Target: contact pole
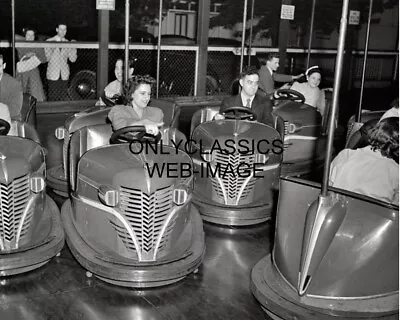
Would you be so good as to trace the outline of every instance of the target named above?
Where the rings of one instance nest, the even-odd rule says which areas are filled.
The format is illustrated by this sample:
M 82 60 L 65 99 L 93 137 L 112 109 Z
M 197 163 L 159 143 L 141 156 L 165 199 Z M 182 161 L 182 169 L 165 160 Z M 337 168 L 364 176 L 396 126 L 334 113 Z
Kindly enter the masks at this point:
M 307 60 L 306 69 L 308 69 L 309 68 L 310 60 L 311 49 L 312 41 L 314 26 L 314 20 L 315 12 L 316 0 L 313 0 L 312 5 L 311 19 L 309 37 L 308 47 Z
M 247 14 L 247 0 L 244 0 L 244 4 L 243 19 L 242 38 L 241 50 L 240 69 L 240 73 L 241 73 L 243 69 L 244 53 L 245 35 L 246 28 Z
M 159 14 L 158 33 L 157 53 L 157 66 L 156 85 L 156 98 L 160 97 L 159 96 L 159 92 L 160 66 L 161 42 L 161 37 L 162 17 L 162 10 L 163 2 L 164 1 L 160 0 L 159 5 Z
M 343 0 L 342 15 L 340 25 L 339 41 L 337 53 L 335 70 L 333 92 L 333 99 L 330 117 L 327 143 L 322 185 L 321 196 L 327 196 L 328 192 L 329 177 L 331 158 L 332 160 L 333 143 L 335 127 L 335 119 L 336 111 L 338 108 L 338 104 L 340 85 L 341 78 L 342 72 L 344 51 L 346 31 L 347 27 L 347 16 L 348 12 L 349 0 Z
M 365 44 L 364 52 L 363 67 L 362 74 L 361 87 L 359 103 L 358 110 L 356 117 L 355 122 L 360 122 L 361 117 L 362 105 L 364 86 L 365 80 L 366 66 L 368 54 L 368 50 L 370 31 L 371 18 L 372 14 L 373 0 L 370 0 L 369 12 L 368 19 Z
M 15 67 L 16 63 L 15 48 L 15 0 L 12 0 L 11 2 L 12 20 L 12 63 L 13 77 L 17 76 L 16 75 L 16 71 Z
M 129 29 L 130 7 L 129 0 L 125 0 L 125 54 L 124 73 L 124 83 L 127 83 L 129 75 L 129 48 Z
M 252 42 L 253 26 L 254 8 L 254 1 L 256 0 L 252 0 L 251 15 L 251 20 L 250 18 L 251 23 L 249 37 L 249 48 L 248 63 L 248 67 L 251 63 L 251 56 Z

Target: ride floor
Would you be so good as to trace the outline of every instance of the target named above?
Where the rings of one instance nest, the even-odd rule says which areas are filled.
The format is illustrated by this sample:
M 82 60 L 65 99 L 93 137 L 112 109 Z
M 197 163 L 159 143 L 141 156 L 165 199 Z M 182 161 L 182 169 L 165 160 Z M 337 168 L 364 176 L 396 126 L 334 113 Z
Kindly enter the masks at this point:
M 206 236 L 206 253 L 203 263 L 196 274 L 191 274 L 183 280 L 175 284 L 155 289 L 139 290 L 114 286 L 106 283 L 93 276 L 87 277 L 86 270 L 79 265 L 66 245 L 59 256 L 50 261 L 47 265 L 28 273 L 7 278 L 0 282 L 0 320 L 34 320 L 66 319 L 103 320 L 148 320 L 171 319 L 175 320 L 226 319 L 270 319 L 262 310 L 259 304 L 252 294 L 250 288 L 250 273 L 253 266 L 271 250 L 272 223 L 268 222 L 255 227 L 245 228 L 236 228 L 222 227 L 205 223 L 204 228 Z M 61 144 L 54 136 L 54 128 L 63 124 L 68 114 L 38 115 L 38 127 L 42 142 L 48 150 L 47 165 L 51 167 L 61 162 Z

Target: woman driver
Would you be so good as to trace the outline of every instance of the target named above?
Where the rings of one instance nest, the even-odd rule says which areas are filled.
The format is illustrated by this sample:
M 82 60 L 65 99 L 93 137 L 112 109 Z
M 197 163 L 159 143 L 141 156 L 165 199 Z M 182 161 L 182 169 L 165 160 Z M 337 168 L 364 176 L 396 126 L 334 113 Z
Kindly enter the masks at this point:
M 321 80 L 322 73 L 318 66 L 313 66 L 306 70 L 305 74 L 307 82 L 294 82 L 290 89 L 297 91 L 303 94 L 305 98 L 305 103 L 316 108 L 320 113 L 322 117 L 324 117 L 325 111 L 325 96 L 324 91 L 319 88 Z
M 128 80 L 124 87 L 124 97 L 127 101 L 127 105 L 115 105 L 109 112 L 108 117 L 112 123 L 113 129 L 116 130 L 129 126 L 137 126 L 142 125 L 146 127 L 146 132 L 153 135 L 157 135 L 159 133 L 159 129 L 163 124 L 163 113 L 161 109 L 148 106 L 151 96 L 152 87 L 156 81 L 148 75 L 145 76 L 135 75 Z

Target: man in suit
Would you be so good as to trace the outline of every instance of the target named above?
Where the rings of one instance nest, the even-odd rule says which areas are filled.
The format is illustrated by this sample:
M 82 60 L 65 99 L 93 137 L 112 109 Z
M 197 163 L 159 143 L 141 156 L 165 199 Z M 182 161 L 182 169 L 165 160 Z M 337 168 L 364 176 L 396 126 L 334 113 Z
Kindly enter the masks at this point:
M 48 64 L 46 76 L 48 81 L 49 97 L 49 101 L 60 100 L 68 100 L 67 92 L 68 88 L 68 83 L 70 72 L 68 61 L 75 62 L 77 59 L 77 48 L 59 48 L 53 47 L 51 48 L 45 48 L 45 54 L 48 61 Z M 45 41 L 60 42 L 69 42 L 65 37 L 67 32 L 67 26 L 64 24 L 59 24 L 56 29 L 57 33 L 54 37 L 48 39 Z
M 4 72 L 6 65 L 3 55 L 0 54 L 0 103 L 4 104 L 9 108 L 9 112 L 12 120 L 21 120 L 21 112 L 23 101 L 23 94 L 22 87 L 21 83 L 14 78 L 10 75 Z
M 262 61 L 262 65 L 259 71 L 260 81 L 259 87 L 263 92 L 266 95 L 272 98 L 272 96 L 275 90 L 275 82 L 291 82 L 304 76 L 304 74 L 302 74 L 295 76 L 283 74 L 280 74 L 276 72 L 279 67 L 279 57 L 278 53 L 269 53 L 267 57 L 266 61 Z
M 239 94 L 229 97 L 224 100 L 219 112 L 215 117 L 216 120 L 224 119 L 224 111 L 229 108 L 238 106 L 250 108 L 257 116 L 257 121 L 273 127 L 274 125 L 272 114 L 272 104 L 270 99 L 257 94 L 259 83 L 259 77 L 257 69 L 253 67 L 249 67 L 244 69 L 240 76 L 239 82 L 241 89 Z

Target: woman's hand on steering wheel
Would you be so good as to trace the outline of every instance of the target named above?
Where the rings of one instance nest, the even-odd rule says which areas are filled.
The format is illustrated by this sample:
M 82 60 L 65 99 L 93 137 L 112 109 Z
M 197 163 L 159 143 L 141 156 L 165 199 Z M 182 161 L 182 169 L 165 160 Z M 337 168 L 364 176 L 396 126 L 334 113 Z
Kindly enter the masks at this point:
M 160 131 L 161 126 L 162 128 L 163 123 L 156 123 L 154 124 L 148 124 L 144 125 L 145 127 L 146 133 L 149 134 L 156 136 Z

